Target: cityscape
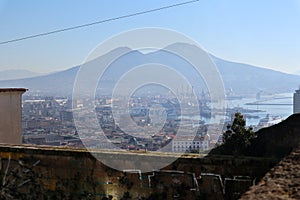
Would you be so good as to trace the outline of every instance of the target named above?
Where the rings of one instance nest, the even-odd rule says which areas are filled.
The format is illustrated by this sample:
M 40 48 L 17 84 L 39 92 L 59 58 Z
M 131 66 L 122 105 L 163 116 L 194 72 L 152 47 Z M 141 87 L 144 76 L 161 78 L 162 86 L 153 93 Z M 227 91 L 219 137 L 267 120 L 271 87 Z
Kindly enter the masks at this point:
M 79 109 L 85 104 L 89 104 L 89 99 L 85 102 L 78 102 L 76 108 L 72 108 L 72 100 L 68 98 L 62 98 L 35 96 L 25 96 L 22 103 L 22 127 L 23 143 L 29 144 L 44 145 L 81 147 L 97 148 L 108 148 L 130 150 L 134 150 L 155 151 L 171 143 L 166 151 L 175 152 L 206 153 L 217 144 L 222 142 L 222 132 L 226 131 L 226 126 L 232 123 L 235 112 L 240 112 L 244 114 L 247 122 L 249 120 L 248 126 L 252 126 L 256 131 L 263 128 L 276 124 L 282 121 L 292 113 L 276 115 L 265 110 L 259 109 L 261 105 L 270 106 L 283 106 L 289 108 L 284 110 L 290 110 L 293 108 L 291 95 L 283 96 L 267 97 L 263 100 L 256 97 L 254 102 L 249 102 L 242 106 L 238 105 L 234 107 L 226 109 L 226 113 L 225 120 L 222 125 L 223 129 L 219 129 L 219 124 L 209 123 L 211 112 L 207 102 L 207 98 L 204 94 L 199 102 L 200 108 L 200 112 L 198 115 L 193 113 L 189 116 L 181 116 L 179 102 L 174 99 L 169 99 L 160 95 L 153 96 L 135 97 L 129 103 L 131 106 L 130 116 L 137 125 L 143 127 L 147 126 L 149 133 L 149 138 L 142 134 L 140 138 L 131 136 L 127 134 L 119 128 L 114 119 L 112 111 L 112 103 L 119 100 L 105 97 L 97 99 L 94 103 L 96 104 L 95 111 L 100 125 L 110 143 L 114 144 L 114 147 L 109 146 L 103 147 L 103 141 L 98 141 L 89 137 L 84 138 L 76 129 L 73 117 L 73 109 Z M 162 117 L 165 113 L 166 121 L 163 125 L 160 119 L 155 123 L 151 122 L 150 117 L 155 112 L 155 118 Z M 187 133 L 179 137 L 175 137 L 179 126 L 187 126 L 185 130 Z M 294 112 L 296 113 L 298 108 L 297 105 L 298 92 L 295 92 Z M 128 116 L 123 113 L 123 118 L 119 121 L 128 125 Z M 236 102 L 237 100 L 229 96 L 226 102 Z M 155 126 L 163 126 L 159 132 L 156 132 Z M 283 99 L 285 103 L 271 103 Z M 152 108 L 156 105 L 162 105 L 162 108 Z M 253 104 L 255 109 L 248 108 Z M 239 96 L 239 100 L 244 99 Z
M 104 1 L 91 0 L 33 1 L 18 1 L 0 0 L 0 200 L 213 200 L 300 199 L 300 30 L 300 0 L 276 1 L 272 0 L 224 1 L 177 0 L 155 1 L 122 1 L 118 0 Z

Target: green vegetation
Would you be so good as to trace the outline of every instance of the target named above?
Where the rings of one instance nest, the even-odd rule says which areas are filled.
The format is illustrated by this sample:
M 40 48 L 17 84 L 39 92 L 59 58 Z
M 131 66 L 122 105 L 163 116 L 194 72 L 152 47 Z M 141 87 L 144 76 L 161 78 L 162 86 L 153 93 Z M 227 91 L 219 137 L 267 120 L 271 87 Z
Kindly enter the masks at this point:
M 246 126 L 246 122 L 242 114 L 240 113 L 235 113 L 235 117 L 232 124 L 227 126 L 227 130 L 223 133 L 223 145 L 227 146 L 232 148 L 232 153 L 235 155 L 239 155 L 244 153 L 245 148 L 251 145 L 251 139 L 256 137 L 256 133 L 253 131 L 252 127 L 247 128 Z

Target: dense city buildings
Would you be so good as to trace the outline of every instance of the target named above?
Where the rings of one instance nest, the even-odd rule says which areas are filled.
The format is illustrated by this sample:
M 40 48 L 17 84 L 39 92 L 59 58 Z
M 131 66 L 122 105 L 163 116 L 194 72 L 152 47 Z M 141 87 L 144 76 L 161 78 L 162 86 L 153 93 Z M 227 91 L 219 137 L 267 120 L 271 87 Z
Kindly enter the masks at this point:
M 96 99 L 93 103 L 95 103 L 95 107 L 94 111 L 97 117 L 101 130 L 93 130 L 91 135 L 82 133 L 76 129 L 73 114 L 74 109 L 78 111 L 82 109 L 82 106 L 92 104 L 89 100 L 82 102 L 76 102 L 73 107 L 70 99 L 66 98 L 40 97 L 26 97 L 23 102 L 23 116 L 22 120 L 23 134 L 23 143 L 79 147 L 86 146 L 90 148 L 99 148 L 155 151 L 166 146 L 165 151 L 186 152 L 184 151 L 192 152 L 207 151 L 210 147 L 211 136 L 207 132 L 208 125 L 201 120 L 197 119 L 193 119 L 194 113 L 191 117 L 187 116 L 182 117 L 180 113 L 180 106 L 176 100 L 164 98 L 160 96 L 150 98 L 146 97 L 131 98 L 130 103 L 130 115 L 126 115 L 124 109 L 119 109 L 120 117 L 119 121 L 115 121 L 112 110 L 111 103 L 119 101 L 118 99 L 110 99 L 105 97 Z M 191 148 L 187 145 L 179 149 L 175 143 L 171 141 L 176 137 L 179 125 L 184 126 L 184 133 L 176 138 L 176 140 L 181 140 L 188 137 L 188 141 L 192 140 L 196 136 L 197 143 Z M 123 131 L 122 127 L 126 126 L 127 130 L 133 129 L 132 124 L 128 121 L 133 121 L 136 126 L 147 128 L 147 135 L 142 132 L 138 135 L 132 136 L 130 132 Z M 100 139 L 93 136 L 102 130 L 110 144 L 105 143 L 100 137 Z M 211 137 L 216 141 L 221 130 Z
M 131 150 L 154 151 L 160 150 L 180 153 L 184 152 L 203 153 L 207 152 L 218 143 L 222 143 L 222 133 L 225 131 L 228 124 L 232 124 L 234 113 L 238 112 L 242 113 L 247 123 L 250 122 L 247 126 L 252 126 L 254 131 L 279 123 L 284 119 L 280 116 L 274 115 L 259 108 L 261 102 L 264 102 L 266 98 L 262 95 L 253 108 L 252 104 L 241 107 L 226 107 L 226 116 L 216 124 L 216 118 L 220 112 L 211 108 L 208 96 L 203 93 L 199 99 L 199 110 L 195 105 L 191 105 L 189 95 L 182 93 L 179 97 L 180 101 L 171 96 L 158 94 L 157 95 L 133 96 L 127 104 L 122 103 L 122 97 L 114 98 L 103 96 L 99 96 L 93 101 L 88 99 L 73 101 L 69 98 L 65 97 L 24 96 L 22 104 L 23 108 L 22 119 L 22 127 L 23 143 L 43 145 L 68 146 L 79 147 Z M 74 113 L 81 112 L 80 121 L 85 127 L 80 129 L 74 118 Z M 97 118 L 93 123 L 98 123 L 98 127 L 96 130 L 91 123 L 90 112 Z M 293 98 L 300 97 L 300 93 L 298 89 Z M 182 113 L 182 106 L 187 108 L 187 114 Z M 283 97 L 279 96 L 272 99 L 286 99 L 291 97 Z M 87 112 L 84 108 L 91 106 L 92 110 Z M 241 101 L 235 99 L 226 101 Z M 251 124 L 255 119 L 257 124 Z M 102 134 L 102 138 L 96 136 Z M 141 131 L 135 131 L 140 128 Z

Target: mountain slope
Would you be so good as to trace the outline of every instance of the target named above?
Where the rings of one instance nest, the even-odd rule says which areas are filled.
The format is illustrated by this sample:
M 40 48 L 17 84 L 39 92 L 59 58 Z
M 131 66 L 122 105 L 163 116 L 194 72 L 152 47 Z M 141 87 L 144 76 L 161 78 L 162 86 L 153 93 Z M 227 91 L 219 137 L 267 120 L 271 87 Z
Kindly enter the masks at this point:
M 272 70 L 241 63 L 237 63 L 228 61 L 218 58 L 212 56 L 212 60 L 214 61 L 218 68 L 222 76 L 225 85 L 227 89 L 232 88 L 236 93 L 240 94 L 252 94 L 257 92 L 262 91 L 273 93 L 278 93 L 293 92 L 297 88 L 300 83 L 300 76 L 296 75 L 288 74 Z
M 255 95 L 257 92 L 262 91 L 269 93 L 279 93 L 292 92 L 297 88 L 300 83 L 300 76 L 288 74 L 272 70 L 245 64 L 232 62 L 221 59 L 214 56 L 211 56 L 212 61 L 216 64 L 224 83 L 226 90 L 231 90 L 237 94 L 242 95 Z M 132 67 L 153 62 L 160 63 L 171 66 L 177 70 L 188 79 L 195 88 L 201 90 L 200 87 L 202 87 L 205 83 L 190 65 L 183 59 L 173 55 L 168 54 L 163 50 L 158 51 L 147 54 L 143 54 L 137 51 L 133 51 L 115 61 L 105 73 L 102 82 L 105 87 L 112 88 L 116 82 L 124 73 L 129 71 Z M 0 87 L 24 87 L 29 89 L 28 94 L 37 92 L 45 95 L 64 96 L 68 96 L 72 94 L 73 86 L 79 67 L 77 66 L 64 71 L 58 72 L 52 74 L 29 78 L 13 80 L 4 80 L 0 81 Z M 117 51 L 124 51 L 124 47 L 115 50 L 105 55 L 104 55 L 106 59 Z M 187 48 L 186 44 L 173 44 L 180 48 Z M 86 80 L 90 79 L 87 75 Z
M 7 80 L 20 79 L 33 77 L 42 75 L 38 73 L 37 73 L 27 70 L 19 70 L 15 69 L 13 70 L 8 70 L 0 71 L 0 80 Z
M 40 76 L 31 78 L 20 79 L 14 80 L 0 81 L 0 87 L 24 87 L 29 89 L 29 93 L 37 93 L 45 95 L 62 96 L 60 95 L 67 96 L 71 95 L 74 81 L 79 67 L 77 66 L 61 72 L 57 72 L 49 75 Z

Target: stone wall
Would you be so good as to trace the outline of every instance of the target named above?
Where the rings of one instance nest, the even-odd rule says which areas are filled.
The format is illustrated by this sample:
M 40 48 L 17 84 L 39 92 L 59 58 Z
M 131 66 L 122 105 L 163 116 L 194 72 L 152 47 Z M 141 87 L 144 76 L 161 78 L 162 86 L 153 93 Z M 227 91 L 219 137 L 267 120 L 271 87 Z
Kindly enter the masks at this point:
M 139 173 L 137 168 L 135 173 L 120 171 L 108 167 L 97 160 L 85 149 L 75 149 L 59 147 L 33 146 L 21 145 L 0 145 L 0 180 L 3 184 L 1 190 L 0 199 L 92 199 L 103 199 L 107 198 L 118 199 L 160 199 L 187 198 L 192 199 L 202 195 L 204 183 L 198 184 L 197 180 L 201 180 L 201 173 L 209 173 L 220 174 L 222 178 L 245 175 L 255 178 L 260 178 L 277 162 L 272 159 L 246 157 L 248 158 L 241 158 L 229 156 L 216 156 L 202 157 L 192 154 L 184 155 L 180 158 L 160 171 L 145 173 Z M 92 155 L 120 155 L 115 160 L 121 164 L 130 166 L 128 159 L 128 155 L 133 153 L 128 152 L 98 151 Z M 152 162 L 154 157 L 160 157 L 163 163 L 164 158 L 172 156 L 172 154 L 154 153 L 146 152 L 144 153 L 134 153 L 138 160 L 142 160 L 145 162 Z M 207 199 L 214 198 L 211 194 L 214 191 L 205 191 Z M 182 180 L 194 180 L 186 183 Z

